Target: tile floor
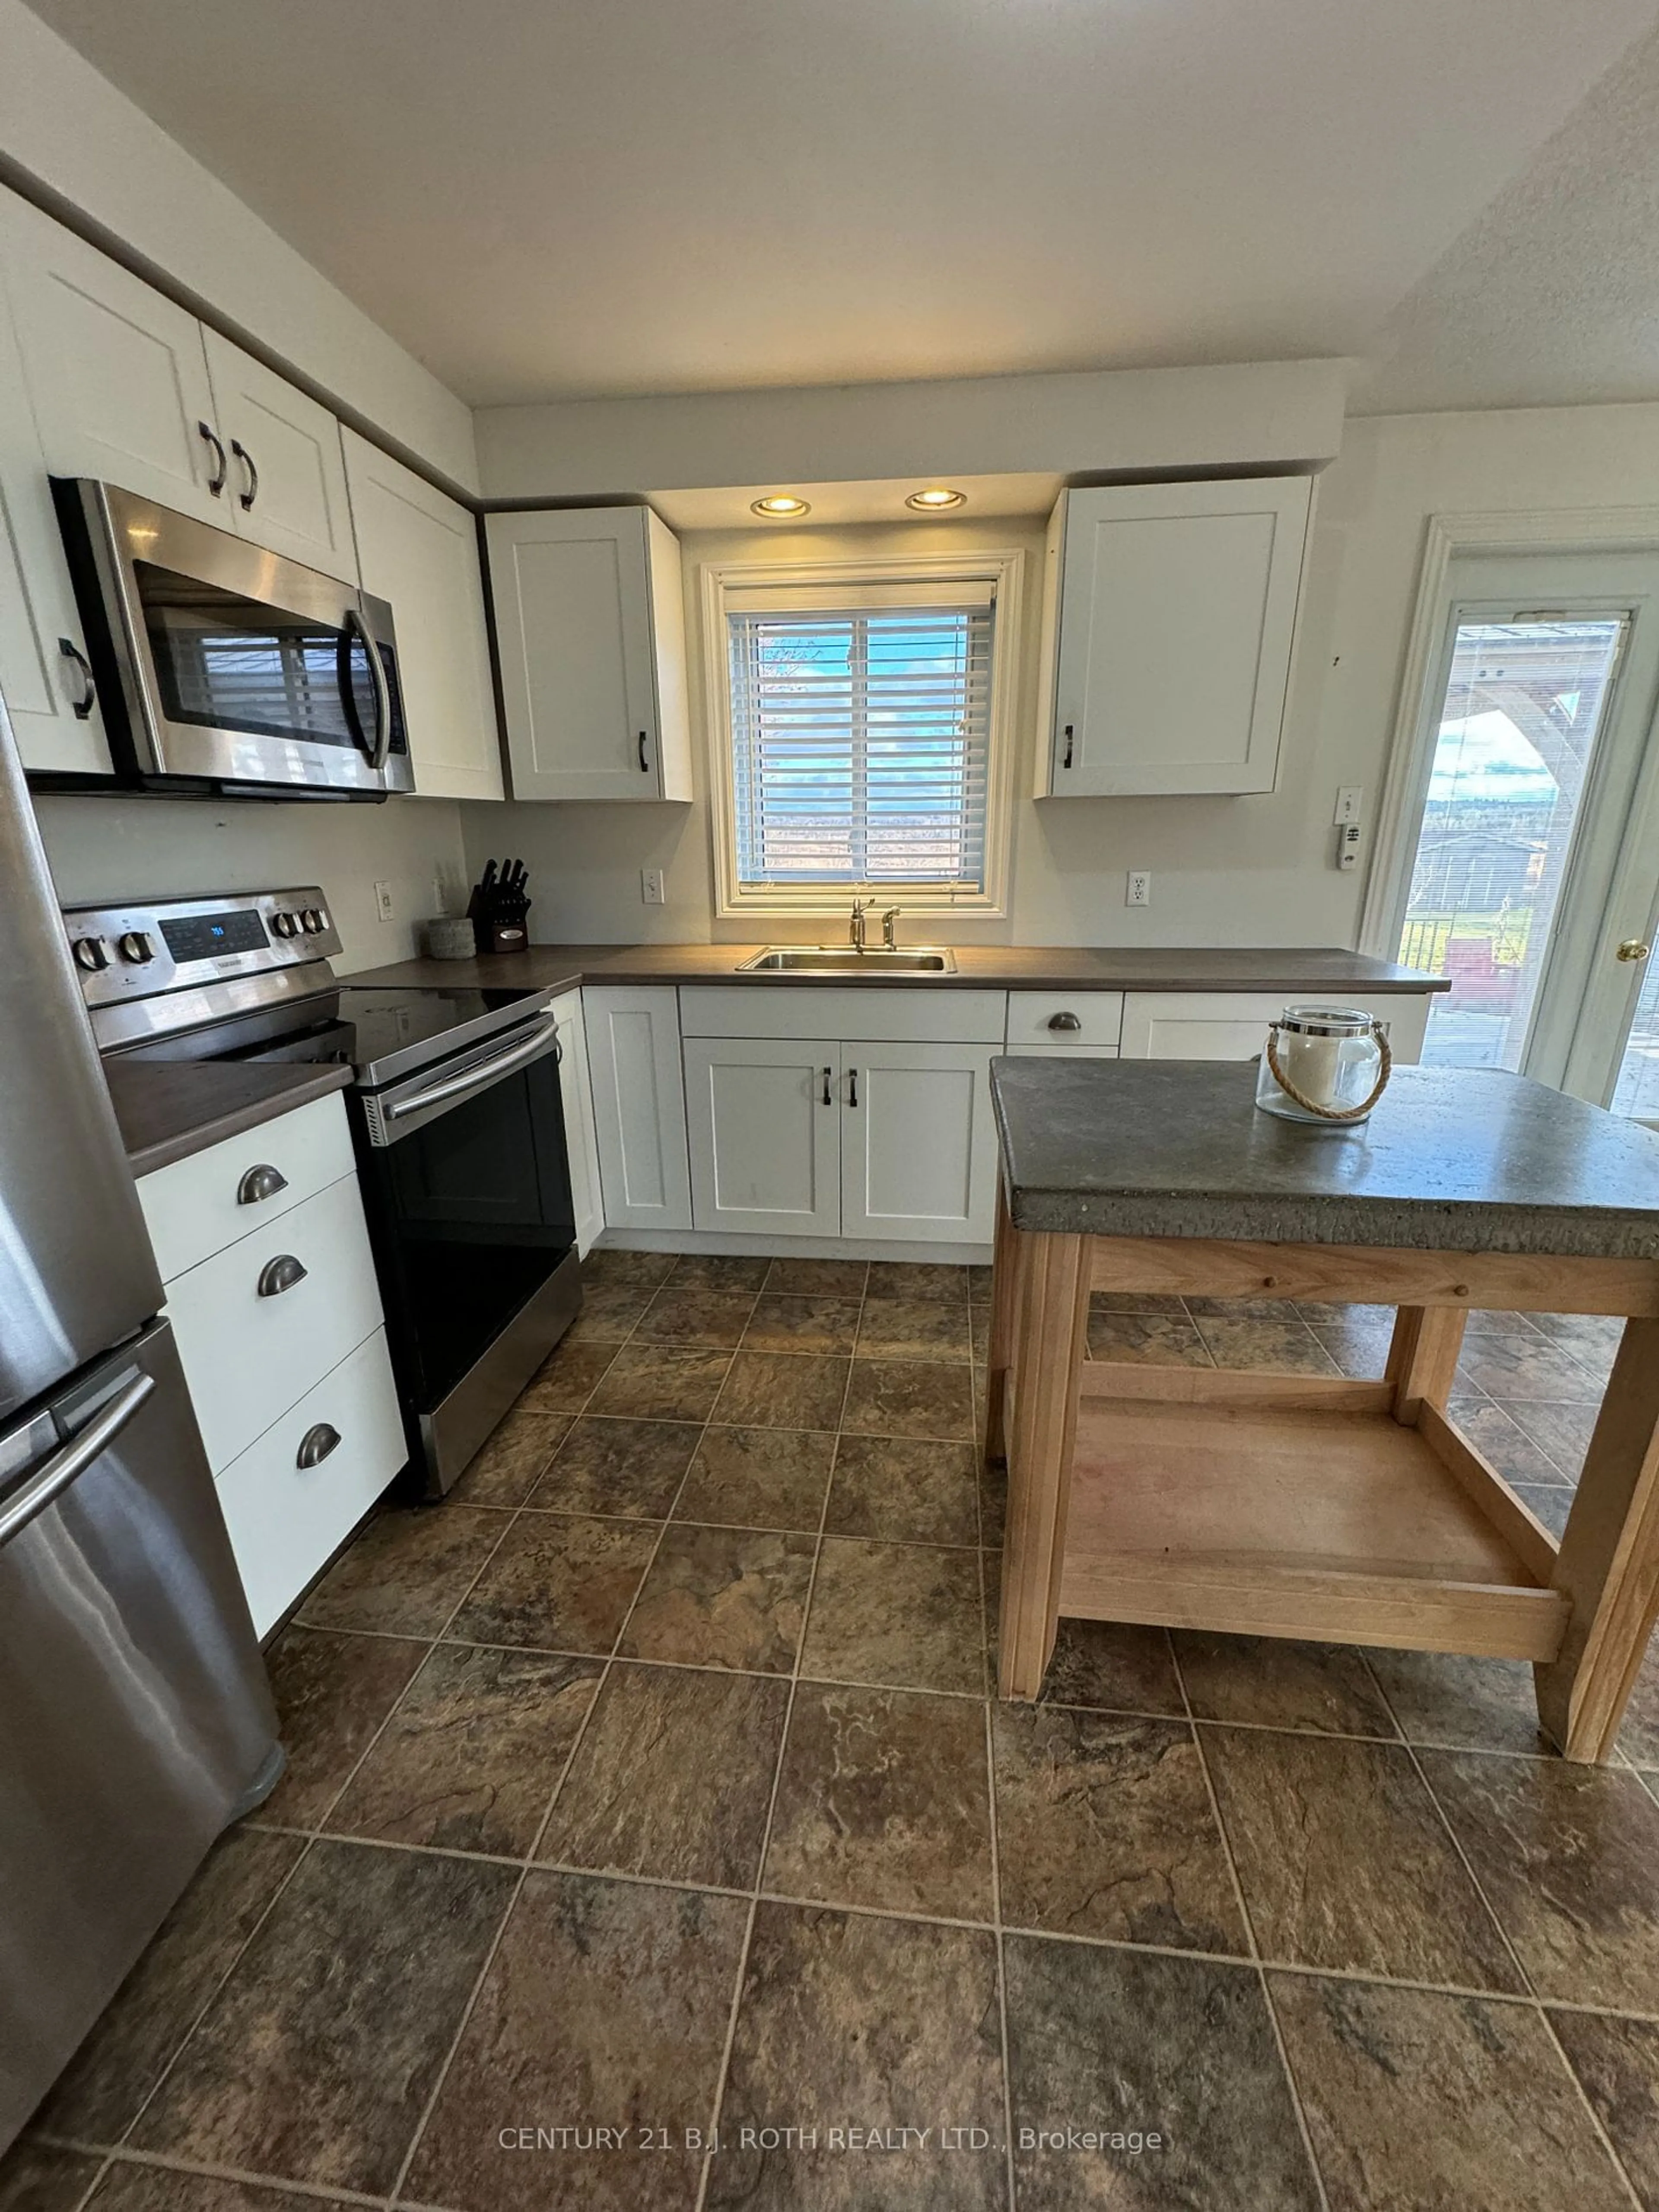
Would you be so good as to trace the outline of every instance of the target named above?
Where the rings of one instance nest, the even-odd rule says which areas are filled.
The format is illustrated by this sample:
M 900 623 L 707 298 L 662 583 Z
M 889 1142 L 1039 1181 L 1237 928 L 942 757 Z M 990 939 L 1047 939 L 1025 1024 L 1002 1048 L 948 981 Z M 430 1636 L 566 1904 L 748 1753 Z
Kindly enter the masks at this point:
M 322 2203 L 506 2212 L 657 2212 L 657 2208 L 962 2208 L 1538 2212 L 1659 2204 L 1659 1676 L 1645 1673 L 1613 1766 L 1586 1771 L 1539 1755 L 1525 1667 L 1075 1624 L 1065 1628 L 1041 1703 L 1006 1708 L 989 1698 L 1001 1500 L 974 1450 L 986 1270 L 598 1255 L 584 1317 L 442 1510 L 382 1515 L 317 1589 L 272 1654 L 292 1764 L 274 1799 L 220 1845 L 0 2174 L 0 2212 L 300 2212 Z M 1482 1317 L 1468 1336 L 1460 1415 L 1547 1520 L 1564 1517 L 1615 1331 L 1598 1322 Z M 1377 1372 L 1389 1331 L 1385 1314 L 1100 1298 L 1091 1320 L 1092 1356 Z

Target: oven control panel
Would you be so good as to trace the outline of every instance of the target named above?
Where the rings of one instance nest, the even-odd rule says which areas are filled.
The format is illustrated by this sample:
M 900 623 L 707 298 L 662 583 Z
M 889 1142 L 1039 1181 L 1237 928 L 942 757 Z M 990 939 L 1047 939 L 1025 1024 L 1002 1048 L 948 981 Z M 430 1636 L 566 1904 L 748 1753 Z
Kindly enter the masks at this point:
M 319 886 L 270 892 L 237 893 L 64 908 L 63 921 L 86 1003 L 94 1009 L 228 979 L 289 969 L 328 958 L 342 948 L 325 895 Z

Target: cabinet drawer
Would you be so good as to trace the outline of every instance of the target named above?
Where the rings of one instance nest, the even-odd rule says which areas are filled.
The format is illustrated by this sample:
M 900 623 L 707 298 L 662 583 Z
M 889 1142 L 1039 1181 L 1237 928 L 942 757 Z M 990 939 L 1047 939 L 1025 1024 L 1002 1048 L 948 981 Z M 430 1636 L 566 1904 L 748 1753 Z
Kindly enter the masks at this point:
M 301 1593 L 401 1468 L 407 1453 L 383 1328 L 378 1329 L 223 1470 L 216 1486 L 258 1632 L 262 1638 Z M 313 1430 L 323 1423 L 338 1433 L 339 1443 L 313 1466 L 300 1465 L 301 1446 Z
M 1006 1017 L 1005 992 L 952 988 L 934 993 L 925 986 L 896 988 L 856 981 L 847 985 L 777 986 L 763 981 L 747 985 L 682 987 L 679 993 L 682 1032 L 690 1036 L 877 1041 L 1002 1043 Z
M 1006 1040 L 1010 1051 L 1029 1045 L 1115 1046 L 1119 1042 L 1123 1006 L 1122 993 L 1079 990 L 1069 993 L 1012 992 L 1008 996 Z
M 1086 1044 L 1067 1043 L 1035 1044 L 1010 1042 L 1007 1056 L 1050 1059 L 1065 1056 L 1104 1058 L 1120 1057 L 1119 1047 L 1115 1044 Z
M 382 1322 L 383 1316 L 356 1178 L 337 1182 L 168 1284 L 167 1302 L 210 1462 L 219 1472 Z M 259 1284 L 268 1267 L 283 1257 L 297 1260 L 307 1273 L 289 1288 L 260 1294 Z
M 353 1152 L 343 1097 L 330 1095 L 140 1178 L 138 1193 L 162 1279 L 167 1283 L 226 1247 L 264 1228 L 325 1188 L 354 1172 Z M 270 1197 L 255 1198 L 244 1180 L 259 1167 L 273 1170 L 283 1182 Z

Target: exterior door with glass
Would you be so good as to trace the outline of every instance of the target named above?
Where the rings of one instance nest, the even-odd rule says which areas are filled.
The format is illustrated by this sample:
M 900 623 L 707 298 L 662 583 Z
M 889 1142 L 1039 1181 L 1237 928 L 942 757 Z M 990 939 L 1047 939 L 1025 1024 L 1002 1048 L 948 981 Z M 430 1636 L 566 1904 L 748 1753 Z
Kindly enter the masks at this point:
M 1395 887 L 1389 946 L 1404 963 L 1449 974 L 1453 988 L 1433 1004 L 1422 1058 L 1428 1064 L 1512 1068 L 1626 1113 L 1659 1120 L 1659 965 L 1647 958 L 1659 896 L 1659 757 L 1654 733 L 1659 693 L 1659 554 L 1471 556 L 1453 561 L 1443 638 L 1414 750 L 1406 866 Z

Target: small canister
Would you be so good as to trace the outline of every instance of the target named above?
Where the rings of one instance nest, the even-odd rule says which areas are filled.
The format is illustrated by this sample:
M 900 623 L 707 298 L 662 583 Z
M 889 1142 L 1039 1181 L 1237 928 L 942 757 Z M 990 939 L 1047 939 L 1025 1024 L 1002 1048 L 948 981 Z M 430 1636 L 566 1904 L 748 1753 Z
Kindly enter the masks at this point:
M 427 955 L 434 959 L 459 959 L 473 957 L 476 951 L 473 924 L 468 917 L 434 917 L 424 925 Z
M 1293 1121 L 1316 1125 L 1352 1126 L 1367 1119 L 1387 1084 L 1392 1066 L 1385 1029 L 1369 1013 L 1358 1009 L 1319 1006 L 1293 1006 L 1269 1025 L 1267 1046 L 1258 1068 L 1255 1103 L 1259 1108 Z

